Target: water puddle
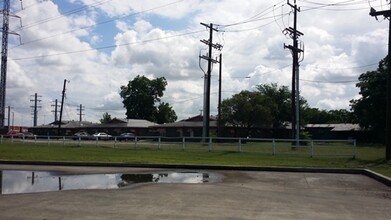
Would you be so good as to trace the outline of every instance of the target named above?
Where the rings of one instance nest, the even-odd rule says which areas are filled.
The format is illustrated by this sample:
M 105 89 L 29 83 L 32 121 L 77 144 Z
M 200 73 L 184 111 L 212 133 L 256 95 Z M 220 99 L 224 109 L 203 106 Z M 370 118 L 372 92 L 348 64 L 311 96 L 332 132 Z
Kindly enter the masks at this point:
M 216 174 L 211 173 L 189 172 L 166 172 L 150 173 L 128 174 L 124 173 L 120 174 L 99 174 L 77 175 L 65 175 L 58 172 L 26 171 L 4 170 L 0 172 L 0 194 L 7 194 L 30 193 L 43 192 L 88 189 L 116 189 L 125 187 L 139 183 L 190 183 L 195 184 L 213 182 L 218 182 L 221 178 Z

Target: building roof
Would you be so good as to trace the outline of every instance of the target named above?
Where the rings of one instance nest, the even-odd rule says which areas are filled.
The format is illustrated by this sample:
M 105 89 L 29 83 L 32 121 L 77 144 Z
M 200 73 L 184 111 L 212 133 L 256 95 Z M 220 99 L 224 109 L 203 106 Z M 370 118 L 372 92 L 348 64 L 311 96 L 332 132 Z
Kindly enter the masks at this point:
M 89 122 L 85 121 L 62 121 L 61 126 L 61 128 L 92 128 L 113 127 L 122 127 L 141 128 L 148 128 L 149 126 L 153 126 L 157 124 L 146 120 L 134 119 L 120 119 L 114 118 L 114 119 L 107 123 L 102 124 Z M 46 125 L 42 125 L 34 127 L 32 128 L 57 128 L 58 126 L 58 121 Z
M 104 124 L 100 124 L 99 126 L 104 127 L 123 127 L 142 128 L 146 128 L 152 126 L 157 125 L 156 123 L 148 121 L 149 120 L 135 119 L 122 119 L 114 118 L 109 122 Z
M 308 124 L 304 127 L 309 128 L 330 128 L 331 131 L 357 131 L 364 130 L 358 125 L 360 124 L 344 123 L 340 123 L 338 124 Z
M 180 121 L 172 123 L 159 124 L 151 127 L 158 128 L 168 128 L 172 127 L 177 128 L 188 128 L 203 127 L 203 122 L 201 121 Z M 217 127 L 217 121 L 210 121 L 210 127 Z
M 71 120 L 73 121 L 62 121 L 61 126 L 61 128 L 67 128 L 84 127 L 92 127 L 98 125 L 97 123 L 94 123 L 86 121 L 75 121 Z M 58 126 L 58 121 L 56 121 L 49 124 L 36 126 L 31 128 L 57 128 Z
M 193 122 L 197 121 L 201 121 L 202 123 L 203 119 L 203 115 L 198 115 L 185 119 L 179 121 L 193 121 Z M 211 116 L 209 117 L 210 121 L 216 121 L 217 119 L 217 117 L 215 116 Z

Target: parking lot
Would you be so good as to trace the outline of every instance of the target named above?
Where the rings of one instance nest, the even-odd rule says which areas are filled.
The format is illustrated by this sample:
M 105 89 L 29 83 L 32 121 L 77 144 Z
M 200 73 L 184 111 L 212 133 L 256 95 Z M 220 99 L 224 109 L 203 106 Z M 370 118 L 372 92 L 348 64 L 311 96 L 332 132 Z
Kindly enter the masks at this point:
M 368 177 L 356 174 L 339 174 L 317 173 L 244 171 L 217 170 L 201 170 L 216 174 L 221 177 L 220 181 L 209 183 L 140 183 L 117 189 L 109 189 L 77 190 L 0 195 L 0 219 L 150 219 L 356 219 L 389 219 L 391 211 L 391 188 Z M 162 169 L 120 167 L 45 166 L 8 165 L 0 165 L 0 170 L 17 170 L 58 171 L 72 174 L 144 173 L 168 170 Z M 188 172 L 190 170 L 179 170 Z

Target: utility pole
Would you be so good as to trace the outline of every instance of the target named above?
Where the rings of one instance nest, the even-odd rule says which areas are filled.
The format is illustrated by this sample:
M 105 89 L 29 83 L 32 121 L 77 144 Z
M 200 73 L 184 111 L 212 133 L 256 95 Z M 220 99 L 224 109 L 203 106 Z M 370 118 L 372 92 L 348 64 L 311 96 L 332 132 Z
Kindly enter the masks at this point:
M 292 88 L 291 101 L 292 123 L 292 138 L 295 139 L 295 144 L 297 148 L 299 146 L 300 132 L 300 101 L 299 78 L 299 63 L 303 60 L 299 61 L 300 57 L 299 53 L 304 53 L 304 50 L 300 44 L 299 48 L 298 38 L 304 34 L 297 30 L 297 12 L 300 12 L 300 8 L 297 7 L 296 0 L 294 0 L 294 6 L 287 0 L 287 4 L 293 8 L 294 14 L 293 28 L 291 27 L 287 28 L 282 32 L 286 35 L 289 35 L 293 40 L 293 46 L 284 44 L 284 48 L 287 48 L 291 50 L 293 60 L 292 71 Z
M 67 80 L 65 78 L 64 81 L 63 85 L 62 98 L 60 111 L 60 115 L 58 127 L 58 135 L 62 134 L 61 133 L 61 128 L 62 118 L 63 110 L 64 102 L 66 87 Z
M 12 130 L 10 124 L 10 118 L 11 106 L 8 106 L 8 132 Z
M 381 11 L 377 11 L 373 8 L 372 7 L 369 14 L 377 19 L 377 16 L 381 16 L 381 15 L 390 20 L 389 23 L 389 29 L 388 50 L 388 54 L 387 58 L 388 64 L 387 85 L 387 97 L 386 118 L 386 154 L 385 156 L 386 160 L 391 160 L 391 2 L 390 5 L 390 10 Z
M 203 130 L 202 135 L 203 139 L 209 137 L 210 107 L 210 92 L 211 78 L 212 64 L 217 62 L 216 60 L 212 58 L 212 52 L 213 48 L 216 49 L 220 50 L 222 49 L 222 45 L 218 44 L 213 44 L 213 31 L 219 32 L 218 31 L 218 29 L 214 28 L 212 23 L 208 24 L 210 25 L 203 23 L 199 23 L 209 29 L 210 33 L 209 34 L 209 40 L 199 40 L 204 44 L 208 45 L 209 49 L 208 55 L 206 56 L 204 55 L 200 56 L 200 59 L 204 59 L 208 61 L 208 68 L 206 73 L 204 77 L 204 90 L 205 88 L 204 94 L 205 92 L 204 97 L 203 126 Z
M 54 112 L 54 122 L 57 122 L 58 118 L 57 115 L 58 111 L 58 107 L 61 107 L 58 105 L 58 101 L 59 100 L 55 99 L 55 104 L 54 105 L 50 105 L 55 108 L 54 111 L 51 112 Z
M 220 53 L 219 62 L 219 84 L 218 101 L 218 131 L 217 136 L 220 137 L 221 137 L 222 133 L 221 130 L 222 126 L 221 125 L 221 97 L 222 79 L 222 53 Z
M 84 115 L 83 112 L 85 110 L 82 105 L 81 103 L 80 106 L 77 110 L 79 111 L 78 116 L 79 114 L 79 122 L 82 122 L 82 115 Z
M 16 33 L 9 30 L 9 17 L 11 16 L 16 17 L 20 19 L 20 17 L 10 13 L 10 0 L 4 0 L 3 8 L 0 12 L 3 16 L 3 25 L 1 30 L 2 34 L 2 38 L 1 59 L 1 65 L 0 69 L 1 73 L 0 80 L 0 128 L 4 127 L 5 111 L 6 89 L 6 83 L 7 67 L 8 45 L 8 36 L 9 34 L 20 35 Z
M 37 117 L 38 109 L 39 108 L 41 108 L 41 106 L 38 106 L 38 102 L 42 101 L 37 98 L 42 96 L 38 96 L 35 92 L 34 99 L 30 99 L 31 102 L 34 102 L 34 105 L 33 106 L 29 106 L 33 109 L 33 126 L 35 127 L 37 126 L 37 122 L 38 116 Z

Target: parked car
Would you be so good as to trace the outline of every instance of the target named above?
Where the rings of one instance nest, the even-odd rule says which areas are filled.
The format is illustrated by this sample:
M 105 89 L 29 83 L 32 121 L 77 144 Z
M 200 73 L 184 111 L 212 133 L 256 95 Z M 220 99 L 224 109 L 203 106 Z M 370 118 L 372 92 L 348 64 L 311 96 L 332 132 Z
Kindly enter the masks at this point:
M 102 140 L 110 140 L 114 138 L 110 135 L 104 132 L 98 132 L 100 133 L 93 134 L 93 136 L 95 139 Z
M 20 137 L 18 136 L 19 134 L 19 132 L 14 131 L 10 131 L 6 133 L 5 137 L 12 138 Z
M 117 137 L 117 140 L 120 141 L 125 141 L 134 140 L 135 138 L 135 134 L 133 133 L 121 133 L 123 134 L 119 134 L 121 135 Z
M 21 132 L 23 133 L 19 133 L 18 136 L 19 138 L 26 139 L 35 139 L 36 137 L 37 136 L 30 132 Z
M 78 140 L 89 140 L 94 139 L 94 137 L 88 133 L 86 132 L 78 132 L 73 135 L 74 137 L 71 139 Z

